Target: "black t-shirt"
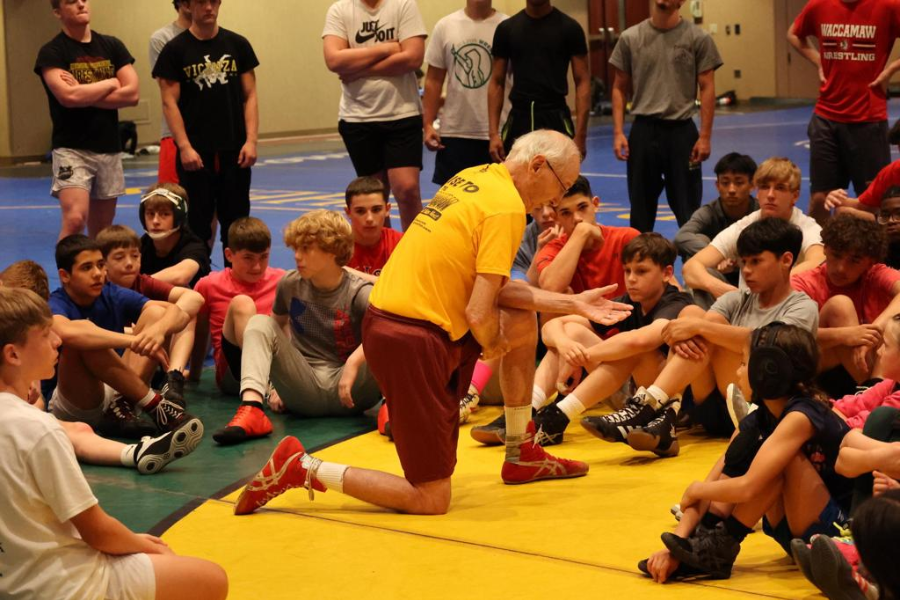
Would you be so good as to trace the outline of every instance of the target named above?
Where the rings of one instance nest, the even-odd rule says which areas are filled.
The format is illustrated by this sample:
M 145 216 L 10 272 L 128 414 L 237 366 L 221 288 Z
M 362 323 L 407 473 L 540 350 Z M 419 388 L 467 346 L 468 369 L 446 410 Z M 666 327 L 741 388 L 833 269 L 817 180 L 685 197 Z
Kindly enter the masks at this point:
M 190 283 L 190 288 L 194 287 L 199 279 L 210 273 L 210 263 L 208 247 L 202 240 L 189 230 L 182 228 L 179 241 L 170 253 L 163 257 L 157 256 L 156 251 L 151 238 L 145 234 L 141 237 L 141 273 L 152 275 L 162 270 L 176 265 L 186 259 L 191 259 L 197 262 L 200 266 L 199 270 Z
M 628 317 L 620 322 L 609 326 L 598 324 L 593 324 L 593 328 L 599 335 L 606 337 L 617 332 L 633 331 L 649 325 L 657 319 L 664 319 L 671 320 L 676 319 L 683 308 L 694 303 L 691 295 L 681 291 L 671 284 L 667 284 L 665 290 L 657 303 L 649 313 L 644 315 L 640 304 L 632 300 L 627 294 L 617 297 L 614 301 L 632 305 L 634 309 Z M 668 346 L 664 344 L 659 347 L 664 354 L 668 354 Z
M 584 33 L 578 22 L 554 7 L 550 14 L 540 19 L 531 18 L 524 10 L 497 25 L 493 41 L 492 52 L 495 57 L 507 59 L 513 76 L 513 84 L 510 98 L 513 108 L 522 110 L 530 108 L 532 101 L 537 109 L 556 109 L 565 107 L 568 90 L 567 74 L 572 56 L 585 56 L 588 52 Z
M 43 70 L 47 68 L 59 68 L 69 72 L 80 84 L 88 84 L 116 77 L 116 73 L 123 67 L 134 63 L 134 59 L 119 39 L 92 31 L 90 43 L 80 43 L 62 32 L 40 49 L 35 65 L 34 71 L 40 78 L 48 97 L 50 112 L 53 125 L 52 148 L 68 148 L 103 153 L 117 153 L 122 150 L 118 128 L 118 110 L 92 107 L 71 108 L 63 107 L 43 80 Z
M 191 145 L 197 152 L 239 151 L 246 141 L 246 130 L 244 116 L 244 96 L 240 76 L 258 67 L 259 62 L 248 39 L 220 27 L 217 35 L 209 40 L 199 40 L 187 29 L 164 46 L 153 72 L 153 77 L 176 81 L 180 84 L 179 107 Z
M 818 473 L 833 499 L 849 514 L 853 490 L 854 481 L 837 473 L 835 467 L 843 438 L 851 430 L 846 422 L 822 404 L 811 399 L 803 397 L 795 397 L 788 402 L 781 417 L 783 420 L 790 412 L 799 412 L 809 420 L 814 429 L 813 437 L 807 441 L 803 448 L 803 452 Z M 765 440 L 773 433 L 779 422 L 765 407 L 761 407 L 740 422 L 742 431 L 756 428 Z

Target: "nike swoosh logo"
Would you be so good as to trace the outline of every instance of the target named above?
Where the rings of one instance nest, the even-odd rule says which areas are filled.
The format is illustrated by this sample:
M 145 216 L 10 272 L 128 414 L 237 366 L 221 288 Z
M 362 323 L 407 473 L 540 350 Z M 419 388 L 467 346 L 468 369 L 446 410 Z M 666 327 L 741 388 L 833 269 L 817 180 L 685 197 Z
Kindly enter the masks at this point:
M 362 35 L 361 32 L 357 32 L 355 40 L 357 44 L 362 44 L 373 38 L 377 35 L 377 32 L 374 32 L 368 35 Z

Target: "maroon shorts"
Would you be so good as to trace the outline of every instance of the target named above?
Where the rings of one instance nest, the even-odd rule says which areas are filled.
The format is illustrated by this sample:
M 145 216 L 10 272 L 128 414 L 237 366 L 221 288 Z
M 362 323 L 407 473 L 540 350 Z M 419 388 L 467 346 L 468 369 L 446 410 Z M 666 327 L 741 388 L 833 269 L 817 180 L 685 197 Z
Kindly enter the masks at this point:
M 179 183 L 179 179 L 176 168 L 177 147 L 172 137 L 161 138 L 160 145 L 158 180 L 161 183 Z
M 406 479 L 414 484 L 444 479 L 451 476 L 455 468 L 459 426 L 459 401 L 467 392 L 481 348 L 470 333 L 454 343 L 440 327 L 429 322 L 402 317 L 369 306 L 363 324 L 363 343 L 367 364 L 385 396 L 389 411 L 392 434 Z

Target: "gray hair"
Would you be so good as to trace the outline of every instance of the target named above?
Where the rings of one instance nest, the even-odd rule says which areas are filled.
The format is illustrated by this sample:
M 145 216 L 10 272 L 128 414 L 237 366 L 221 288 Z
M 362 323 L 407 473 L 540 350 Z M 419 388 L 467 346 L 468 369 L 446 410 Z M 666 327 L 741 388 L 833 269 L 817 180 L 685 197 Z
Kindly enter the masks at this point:
M 560 168 L 571 161 L 580 163 L 581 157 L 578 149 L 573 140 L 561 133 L 552 130 L 542 129 L 531 132 L 516 139 L 508 155 L 507 161 L 514 163 L 529 164 L 534 157 L 539 155 L 544 157 L 552 164 Z

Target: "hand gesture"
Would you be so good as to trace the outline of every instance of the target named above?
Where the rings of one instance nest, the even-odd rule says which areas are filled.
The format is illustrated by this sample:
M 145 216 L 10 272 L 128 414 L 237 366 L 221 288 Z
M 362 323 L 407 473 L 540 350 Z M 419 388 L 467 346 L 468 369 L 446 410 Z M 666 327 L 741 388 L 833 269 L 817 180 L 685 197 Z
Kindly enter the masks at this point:
M 709 138 L 699 137 L 692 150 L 690 160 L 693 163 L 700 163 L 708 159 L 711 153 L 711 144 Z
M 573 297 L 575 304 L 573 313 L 584 317 L 594 322 L 605 325 L 612 325 L 621 321 L 630 315 L 633 307 L 630 305 L 612 301 L 604 297 L 617 289 L 617 283 L 612 285 L 585 291 Z
M 150 543 L 149 548 L 144 551 L 147 554 L 176 555 L 162 539 L 152 535 L 144 533 L 136 533 L 137 536 Z
M 697 318 L 688 317 L 670 320 L 663 329 L 662 336 L 664 342 L 669 345 L 688 340 L 698 336 L 702 320 Z
M 499 134 L 495 134 L 490 137 L 489 146 L 489 152 L 492 160 L 498 163 L 503 162 L 506 158 L 503 140 L 501 138 Z
M 276 413 L 286 413 L 286 408 L 283 401 L 275 388 L 271 388 L 269 392 L 268 399 L 268 405 L 271 410 Z
M 341 377 L 338 384 L 338 391 L 341 404 L 349 410 L 355 407 L 351 391 L 358 372 L 358 367 L 348 364 L 344 366 Z
M 445 146 L 441 142 L 441 138 L 439 132 L 430 125 L 425 125 L 424 130 L 424 143 L 426 148 L 430 151 L 444 150 Z
M 562 229 L 560 225 L 554 225 L 540 233 L 537 240 L 537 248 L 536 253 L 540 251 L 548 243 L 558 238 L 562 233 Z
M 889 490 L 896 489 L 900 489 L 900 482 L 899 482 L 879 471 L 873 471 L 873 476 L 874 480 L 873 487 L 873 496 L 878 496 Z
M 826 197 L 824 206 L 829 211 L 839 207 L 845 204 L 850 199 L 845 189 L 837 189 L 828 193 Z
M 678 567 L 680 563 L 677 559 L 673 557 L 667 549 L 656 552 L 648 558 L 648 569 L 654 581 L 658 583 L 665 583 L 670 576 Z
M 889 69 L 885 69 L 872 81 L 867 85 L 871 88 L 875 88 L 880 87 L 882 91 L 886 93 L 888 87 L 889 81 L 892 75 Z
M 698 337 L 694 337 L 671 345 L 672 350 L 681 357 L 690 360 L 701 360 L 708 354 L 708 347 L 702 338 Z
M 614 134 L 614 143 L 613 147 L 616 158 L 621 161 L 627 161 L 630 153 L 628 140 L 624 133 Z
M 248 140 L 243 146 L 240 151 L 238 159 L 238 164 L 240 168 L 251 168 L 256 162 L 258 157 L 257 152 L 257 144 Z
M 179 157 L 182 165 L 186 171 L 197 171 L 204 168 L 204 164 L 200 156 L 192 147 L 188 147 L 187 149 L 179 151 Z

